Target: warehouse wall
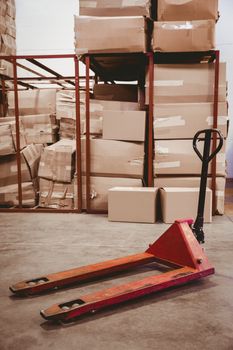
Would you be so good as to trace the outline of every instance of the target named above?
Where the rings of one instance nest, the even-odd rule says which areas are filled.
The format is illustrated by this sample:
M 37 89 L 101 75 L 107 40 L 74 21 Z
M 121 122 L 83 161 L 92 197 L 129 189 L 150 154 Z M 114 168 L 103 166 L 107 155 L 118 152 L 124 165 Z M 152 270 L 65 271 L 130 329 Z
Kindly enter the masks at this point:
M 74 50 L 73 45 L 74 36 L 73 29 L 73 14 L 78 12 L 78 0 L 16 0 L 17 12 L 17 44 L 18 54 L 34 54 L 69 53 L 73 53 Z M 217 46 L 221 51 L 221 59 L 227 62 L 227 73 L 229 84 L 228 89 L 229 113 L 232 124 L 230 127 L 227 156 L 228 162 L 228 177 L 233 178 L 233 38 L 231 34 L 233 27 L 232 19 L 233 7 L 233 1 L 225 0 L 219 0 L 219 8 L 221 16 L 217 28 Z M 72 74 L 73 66 L 70 61 L 63 64 L 59 61 L 53 61 L 53 68 L 58 70 L 63 74 Z M 48 65 L 51 65 L 51 61 L 48 61 Z M 81 73 L 85 72 L 82 69 Z

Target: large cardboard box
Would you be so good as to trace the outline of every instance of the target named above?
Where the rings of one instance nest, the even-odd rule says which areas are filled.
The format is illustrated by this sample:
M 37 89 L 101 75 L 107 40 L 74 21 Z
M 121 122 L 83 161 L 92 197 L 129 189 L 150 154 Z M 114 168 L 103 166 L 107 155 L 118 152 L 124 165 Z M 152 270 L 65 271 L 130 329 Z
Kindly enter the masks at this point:
M 158 188 L 165 187 L 182 187 L 180 188 L 187 187 L 191 188 L 189 187 L 199 188 L 200 186 L 200 177 L 177 177 L 171 176 L 173 177 L 158 177 L 154 179 L 154 186 Z M 225 192 L 226 178 L 224 177 L 217 177 L 216 180 L 216 213 L 222 215 L 224 214 L 224 202 Z M 212 185 L 212 179 L 208 177 L 207 181 L 207 185 L 210 189 Z M 197 212 L 197 208 L 196 206 L 196 210 Z
M 201 173 L 201 169 L 202 163 L 196 154 L 193 149 L 192 140 L 159 140 L 154 143 L 155 150 L 154 167 L 154 175 L 193 175 L 198 175 Z M 216 157 L 216 172 L 218 176 L 226 176 L 225 153 L 225 141 L 223 147 Z M 199 142 L 198 148 L 202 154 L 203 152 L 203 142 Z M 209 165 L 208 173 L 211 174 L 211 165 Z
M 83 15 L 90 16 L 143 16 L 150 17 L 150 0 L 110 0 L 112 1 L 95 0 L 91 1 L 87 0 L 79 0 L 79 14 L 83 16 Z
M 104 111 L 103 116 L 103 139 L 107 139 L 129 141 L 144 141 L 145 139 L 146 114 L 146 112 L 142 111 L 117 111 L 111 110 L 113 111 Z
M 5 187 L 0 187 L 0 206 L 3 207 L 7 207 L 18 206 L 19 202 L 18 201 L 18 185 L 16 184 L 11 184 L 13 185 L 3 186 Z M 25 207 L 34 207 L 36 204 L 36 195 L 34 187 L 32 182 L 25 182 L 27 183 L 22 183 L 22 206 Z
M 67 140 L 63 139 L 52 145 L 45 147 L 41 156 L 41 160 L 40 160 L 38 176 L 47 179 L 59 182 L 71 182 L 75 171 L 75 164 L 76 144 L 76 140 Z
M 17 149 L 16 134 L 16 130 L 15 117 L 3 117 L 5 118 L 0 118 L 0 126 L 2 126 L 4 125 L 9 127 L 10 128 L 14 146 L 15 151 Z M 19 119 L 19 124 L 20 142 L 20 149 L 23 149 L 27 144 L 25 134 L 25 132 L 21 119 Z M 13 151 L 12 153 L 14 153 Z
M 199 191 L 199 188 L 181 188 L 171 187 L 167 188 L 165 187 L 160 190 L 160 196 L 162 211 L 162 217 L 164 223 L 172 223 L 176 220 L 181 219 L 188 219 L 190 218 L 195 220 L 197 211 Z M 212 221 L 212 191 L 207 188 L 205 204 L 204 217 L 204 222 L 208 223 Z
M 116 177 L 126 177 L 143 178 L 144 153 L 144 143 L 137 143 L 120 141 L 99 139 L 90 139 L 90 170 L 92 175 L 113 175 Z M 85 172 L 86 168 L 86 140 L 82 138 L 82 171 Z
M 94 53 L 99 53 L 103 52 L 108 53 L 137 52 L 146 52 L 149 47 L 148 40 L 149 36 L 149 22 L 143 16 L 127 17 L 103 17 L 75 16 L 75 48 L 77 54 Z
M 200 0 L 158 0 L 157 13 L 157 21 L 180 21 L 185 20 L 189 21 L 196 20 L 204 20 L 209 19 L 218 20 L 218 0 L 204 0 L 206 1 Z
M 179 52 L 202 51 L 207 51 L 215 49 L 215 20 L 202 20 L 200 21 L 181 21 L 169 22 L 154 22 L 153 41 L 152 45 L 153 51 L 172 52 Z
M 93 91 L 94 97 L 96 100 L 108 100 L 113 101 L 132 102 L 137 102 L 138 100 L 138 89 L 137 85 L 129 84 L 95 84 L 94 87 Z
M 32 143 L 37 144 L 49 143 L 53 143 L 57 141 L 57 134 L 58 126 L 56 122 L 56 118 L 55 115 L 45 114 L 40 114 L 38 115 L 32 115 L 22 116 L 21 119 L 24 130 L 27 145 Z
M 13 154 L 15 153 L 15 149 L 13 141 L 13 138 L 11 130 L 11 126 L 8 124 L 0 124 L 0 156 L 6 155 Z
M 41 207 L 59 209 L 73 209 L 74 207 L 74 184 L 72 183 L 61 183 L 52 181 L 40 178 L 39 183 L 39 206 Z
M 89 195 L 90 201 L 90 205 L 92 210 L 108 210 L 108 190 L 113 187 L 119 186 L 120 187 L 142 187 L 142 183 L 141 179 L 124 178 L 114 177 L 104 177 L 90 176 L 90 191 Z M 86 210 L 86 178 L 84 175 L 82 178 L 82 208 Z M 77 208 L 78 193 L 77 188 L 77 177 L 75 176 L 74 188 L 75 198 L 75 204 Z
M 155 223 L 156 219 L 156 208 L 157 188 L 146 188 L 138 187 L 140 188 L 128 187 L 113 187 L 108 192 L 108 217 L 109 221 L 133 222 L 146 223 Z
M 36 89 L 34 90 L 26 90 L 18 91 L 19 105 L 19 114 L 22 116 L 26 115 L 47 114 L 55 114 L 56 110 L 56 89 Z M 13 116 L 15 115 L 14 106 L 14 92 L 10 91 L 8 95 L 8 100 L 9 104 L 8 115 Z
M 198 130 L 212 128 L 213 126 L 213 103 L 175 103 L 161 104 L 159 103 L 154 105 L 154 139 L 172 139 L 193 138 L 195 134 Z M 227 135 L 228 106 L 226 102 L 222 102 L 218 104 L 218 128 L 222 133 L 225 138 Z
M 173 103 L 214 102 L 214 87 L 215 67 L 214 63 L 202 63 L 198 64 L 156 64 L 154 67 L 154 103 Z M 219 70 L 219 96 L 218 98 L 219 102 L 225 102 L 226 100 L 227 85 L 226 80 L 226 63 L 220 63 Z M 148 77 L 148 73 L 147 71 L 146 88 L 146 104 L 149 100 Z

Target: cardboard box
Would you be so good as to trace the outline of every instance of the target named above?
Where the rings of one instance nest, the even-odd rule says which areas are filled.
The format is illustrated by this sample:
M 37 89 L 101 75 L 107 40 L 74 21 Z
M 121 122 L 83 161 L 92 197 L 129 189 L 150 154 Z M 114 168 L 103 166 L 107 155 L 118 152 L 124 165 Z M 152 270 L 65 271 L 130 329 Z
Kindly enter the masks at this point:
M 13 64 L 10 62 L 4 60 L 0 60 L 0 74 L 1 74 L 5 75 L 9 77 L 13 77 Z
M 112 177 L 100 177 L 90 176 L 90 194 L 89 194 L 91 209 L 94 210 L 108 210 L 108 191 L 110 188 L 118 186 L 122 187 L 142 187 L 142 183 L 141 179 L 124 178 Z M 84 175 L 82 178 L 82 208 L 86 210 L 86 178 Z M 75 198 L 76 208 L 77 206 L 78 194 L 77 185 L 77 176 L 75 176 L 74 187 Z
M 214 102 L 214 78 L 215 74 L 214 67 L 215 67 L 214 63 L 202 63 L 198 64 L 158 64 L 154 66 L 154 103 L 173 103 Z M 227 86 L 226 79 L 226 63 L 220 63 L 219 70 L 219 102 L 226 102 L 226 97 Z M 148 77 L 148 73 L 147 71 L 146 88 L 146 104 L 149 100 Z
M 164 22 L 154 22 L 153 41 L 152 48 L 153 46 L 153 51 L 170 52 L 179 52 L 202 51 L 207 51 L 215 49 L 215 20 L 202 20 L 200 21 L 186 21 Z
M 113 175 L 116 177 L 126 177 L 143 178 L 144 153 L 144 143 L 137 143 L 120 141 L 99 139 L 90 139 L 90 163 L 91 175 Z M 86 140 L 82 138 L 82 171 L 85 172 L 86 168 Z
M 156 208 L 157 188 L 146 188 L 138 187 L 140 188 L 128 187 L 113 187 L 108 192 L 108 220 L 111 221 L 132 222 L 147 223 L 155 223 L 156 219 Z
M 192 144 L 192 140 L 161 140 L 155 141 L 155 145 L 154 171 L 154 175 L 186 175 L 200 175 L 202 163 L 194 151 Z M 225 141 L 222 150 L 217 154 L 216 163 L 216 170 L 217 176 L 225 176 L 226 172 L 225 157 Z M 202 154 L 203 151 L 203 142 L 199 142 L 198 148 Z M 209 166 L 209 174 L 211 174 L 211 166 Z
M 0 56 L 9 55 L 16 55 L 16 42 L 15 38 L 14 38 L 7 34 L 0 34 Z
M 98 100 L 123 101 L 126 102 L 137 102 L 138 100 L 138 89 L 137 85 L 129 84 L 95 84 L 93 90 L 94 98 Z
M 160 190 L 160 195 L 162 211 L 163 223 L 172 223 L 176 220 L 183 219 L 187 219 L 191 218 L 195 219 L 197 214 L 198 200 L 199 192 L 199 188 L 181 188 L 171 187 L 167 188 L 165 187 Z M 212 222 L 212 191 L 207 188 L 205 204 L 204 217 L 204 222 L 208 223 Z
M 5 187 L 0 187 L 0 206 L 3 207 L 17 207 L 19 203 L 18 202 L 18 185 L 16 184 L 11 184 L 13 185 L 3 186 Z M 25 182 L 27 183 L 22 183 L 22 206 L 25 207 L 34 207 L 36 204 L 36 195 L 34 187 L 32 182 Z
M 157 21 L 171 21 L 194 20 L 204 20 L 209 19 L 218 20 L 218 0 L 204 0 L 206 1 L 200 0 L 158 0 L 157 13 Z
M 154 139 L 172 139 L 193 138 L 195 134 L 198 130 L 212 128 L 213 126 L 213 103 L 175 103 L 161 104 L 159 103 L 154 105 Z M 218 104 L 218 128 L 222 133 L 225 138 L 227 135 L 228 108 L 226 102 L 222 102 Z
M 57 134 L 58 126 L 56 122 L 56 118 L 55 115 L 45 114 L 39 114 L 37 115 L 32 115 L 22 116 L 21 119 L 25 134 L 26 142 L 28 144 L 35 143 L 33 144 L 53 143 L 57 141 Z
M 15 153 L 15 149 L 13 141 L 13 138 L 11 130 L 11 126 L 8 124 L 0 124 L 0 156 L 6 155 L 13 154 Z
M 165 187 L 190 187 L 199 188 L 200 184 L 200 177 L 158 177 L 154 179 L 154 186 L 158 188 Z M 224 214 L 224 202 L 225 192 L 226 178 L 224 177 L 217 177 L 216 180 L 216 213 L 222 215 Z M 212 185 L 212 179 L 208 177 L 207 181 L 207 185 L 210 189 Z M 196 206 L 196 210 L 197 212 L 197 208 Z
M 4 126 L 3 125 L 10 127 L 13 140 L 14 147 L 15 151 L 17 149 L 16 136 L 16 130 L 15 117 L 3 117 L 5 118 L 0 118 L 0 126 Z M 25 132 L 21 119 L 19 119 L 20 140 L 20 148 L 21 150 L 25 147 L 27 146 L 25 135 Z M 13 151 L 12 153 L 14 153 Z
M 79 0 L 79 14 L 83 16 L 139 16 L 143 16 L 150 17 L 150 1 L 146 0 L 113 0 L 109 1 L 95 0 L 91 1 L 85 0 Z
M 142 111 L 117 111 L 111 110 L 113 111 L 104 111 L 103 116 L 103 139 L 107 139 L 129 141 L 140 141 L 144 142 L 145 138 L 146 114 L 146 112 Z
M 63 139 L 52 145 L 45 147 L 41 156 L 41 160 L 40 160 L 38 176 L 47 179 L 59 182 L 71 182 L 75 171 L 75 162 L 76 144 L 75 140 L 67 140 Z
M 7 34 L 14 38 L 16 38 L 16 29 L 15 20 L 11 17 L 8 15 L 2 16 L 0 13 L 0 34 Z
M 150 36 L 149 21 L 142 16 L 128 17 L 101 17 L 75 16 L 75 42 L 76 54 L 95 53 L 107 52 L 110 53 L 135 52 L 146 52 L 149 47 L 148 40 Z
M 39 144 L 30 144 L 21 151 L 29 167 L 31 176 L 31 179 L 35 179 L 38 175 L 38 172 L 39 164 L 43 149 L 43 145 Z
M 4 156 L 0 157 L 0 187 L 6 186 L 14 184 L 17 184 L 18 179 L 17 175 L 18 171 L 17 170 L 17 166 L 16 155 L 6 155 L 8 156 Z M 31 182 L 31 177 L 30 170 L 23 155 L 22 150 L 21 152 L 21 176 L 22 182 Z
M 39 206 L 41 207 L 59 209 L 73 209 L 74 207 L 74 184 L 72 183 L 65 183 L 53 182 L 53 181 L 40 178 L 39 183 L 40 192 L 39 193 Z
M 26 115 L 49 114 L 55 114 L 56 110 L 56 89 L 36 89 L 34 90 L 26 90 L 18 91 L 19 103 L 19 114 L 22 116 Z M 8 114 L 10 116 L 15 116 L 14 105 L 14 92 L 10 91 L 8 95 L 8 101 L 9 105 Z

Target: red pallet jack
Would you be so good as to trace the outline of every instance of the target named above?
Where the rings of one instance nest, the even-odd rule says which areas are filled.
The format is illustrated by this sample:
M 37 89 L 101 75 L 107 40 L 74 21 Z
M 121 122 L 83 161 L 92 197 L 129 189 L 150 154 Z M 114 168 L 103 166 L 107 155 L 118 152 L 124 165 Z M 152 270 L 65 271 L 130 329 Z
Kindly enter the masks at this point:
M 202 169 L 197 217 L 194 225 L 192 220 L 178 220 L 157 240 L 144 252 L 134 255 L 69 270 L 48 275 L 33 279 L 20 282 L 11 286 L 10 289 L 14 294 L 26 296 L 38 294 L 42 292 L 49 291 L 80 282 L 88 281 L 118 272 L 122 272 L 134 267 L 142 266 L 154 262 L 167 267 L 172 268 L 172 270 L 164 273 L 107 289 L 83 296 L 74 300 L 54 305 L 45 310 L 41 310 L 41 316 L 47 320 L 51 320 L 69 322 L 84 314 L 97 311 L 97 310 L 158 291 L 164 290 L 174 286 L 182 285 L 186 283 L 209 275 L 214 274 L 214 267 L 210 264 L 199 243 L 204 243 L 203 219 L 207 178 L 208 172 L 208 164 L 220 150 L 223 144 L 223 138 L 220 132 L 216 129 L 208 129 L 199 131 L 194 137 L 193 146 L 195 151 L 202 162 Z M 219 141 L 218 145 L 210 156 L 211 138 L 216 133 Z M 204 141 L 204 149 L 202 156 L 198 149 L 196 143 L 200 141 Z M 199 136 L 204 134 L 204 138 Z

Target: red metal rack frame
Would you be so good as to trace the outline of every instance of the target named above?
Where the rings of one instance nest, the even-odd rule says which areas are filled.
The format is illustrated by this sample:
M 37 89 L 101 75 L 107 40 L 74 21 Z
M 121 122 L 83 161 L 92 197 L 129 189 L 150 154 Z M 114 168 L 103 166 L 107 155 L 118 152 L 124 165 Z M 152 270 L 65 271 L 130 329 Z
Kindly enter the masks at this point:
M 18 191 L 18 207 L 8 208 L 0 208 L 0 212 L 33 212 L 56 213 L 80 213 L 82 210 L 82 179 L 81 172 L 82 174 L 81 161 L 81 138 L 80 115 L 80 109 L 79 66 L 79 60 L 77 56 L 73 54 L 61 54 L 57 55 L 35 55 L 1 56 L 1 59 L 9 61 L 13 64 L 13 73 L 14 93 L 15 111 L 16 133 L 16 145 L 17 169 Z M 59 78 L 65 79 L 59 74 L 48 68 L 39 62 L 33 60 L 40 59 L 74 59 L 75 75 L 75 83 L 71 84 L 75 86 L 76 110 L 76 162 L 77 184 L 77 204 L 77 209 L 66 209 L 32 208 L 22 208 L 22 193 L 21 170 L 20 143 L 19 111 L 18 88 L 18 80 L 21 79 L 17 77 L 17 61 L 22 59 L 27 60 L 35 64 L 41 68 L 55 75 L 55 76 L 50 78 L 55 80 Z M 5 88 L 5 81 L 2 85 L 3 91 Z

